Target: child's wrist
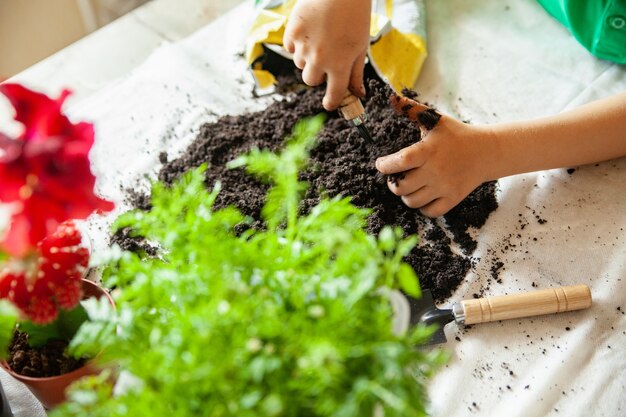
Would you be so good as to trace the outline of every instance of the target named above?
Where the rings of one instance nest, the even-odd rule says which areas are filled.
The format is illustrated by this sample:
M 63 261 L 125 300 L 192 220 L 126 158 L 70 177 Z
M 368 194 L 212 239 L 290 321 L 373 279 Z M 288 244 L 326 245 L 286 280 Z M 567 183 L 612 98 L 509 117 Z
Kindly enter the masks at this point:
M 502 144 L 505 131 L 494 125 L 485 125 L 479 127 L 480 131 L 480 139 L 477 151 L 477 170 L 479 177 L 481 183 L 494 180 L 507 175 L 505 173 L 507 164 L 507 159 L 504 154 Z

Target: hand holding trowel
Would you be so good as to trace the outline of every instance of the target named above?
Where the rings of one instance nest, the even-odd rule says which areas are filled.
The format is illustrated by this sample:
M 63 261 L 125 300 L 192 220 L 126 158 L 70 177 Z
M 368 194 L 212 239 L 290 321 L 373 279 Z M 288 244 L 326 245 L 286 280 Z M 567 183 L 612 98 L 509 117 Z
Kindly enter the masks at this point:
M 435 324 L 440 327 L 432 336 L 429 344 L 443 343 L 447 340 L 443 329 L 446 324 L 453 322 L 466 325 L 564 312 L 585 309 L 591 306 L 592 300 L 590 289 L 585 285 L 575 285 L 501 296 L 488 297 L 461 301 L 456 303 L 449 309 L 437 309 L 429 289 L 422 291 L 422 296 L 418 299 L 407 296 L 410 313 L 410 324 L 415 325 L 420 323 L 428 325 Z
M 245 57 L 254 77 L 258 94 L 272 90 L 272 86 L 277 84 L 276 69 L 270 64 L 268 50 L 292 61 L 301 70 L 304 83 L 315 87 L 327 81 L 327 94 L 323 106 L 329 111 L 339 108 L 343 117 L 355 125 L 362 138 L 369 143 L 373 143 L 372 137 L 365 126 L 366 115 L 358 96 L 365 96 L 363 81 L 364 69 L 366 65 L 398 92 L 405 87 L 414 86 L 427 54 L 423 1 L 388 0 L 384 1 L 337 0 L 256 0 L 256 15 L 247 37 Z M 349 89 L 353 94 L 344 95 Z
M 349 92 L 348 92 L 340 104 L 338 110 L 344 119 L 354 124 L 362 138 L 367 142 L 371 144 L 375 142 L 364 123 L 367 121 L 367 115 L 360 99 Z

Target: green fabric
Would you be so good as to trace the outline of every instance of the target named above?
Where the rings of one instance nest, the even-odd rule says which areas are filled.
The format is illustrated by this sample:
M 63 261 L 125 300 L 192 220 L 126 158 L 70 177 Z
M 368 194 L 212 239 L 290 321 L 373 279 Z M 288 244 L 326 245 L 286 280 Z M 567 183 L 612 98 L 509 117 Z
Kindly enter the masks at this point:
M 597 57 L 626 65 L 626 0 L 538 0 L 541 5 L 555 18 L 565 26 L 582 45 Z

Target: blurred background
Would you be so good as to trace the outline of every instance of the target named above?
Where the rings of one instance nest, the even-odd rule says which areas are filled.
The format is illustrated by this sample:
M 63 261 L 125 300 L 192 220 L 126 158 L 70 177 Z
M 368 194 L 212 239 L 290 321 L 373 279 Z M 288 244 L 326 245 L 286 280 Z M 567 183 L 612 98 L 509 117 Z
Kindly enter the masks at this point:
M 18 73 L 115 20 L 137 9 L 138 15 L 144 17 L 142 23 L 149 26 L 168 40 L 174 40 L 187 35 L 225 12 L 244 0 L 0 0 L 0 82 Z M 128 36 L 133 37 L 132 32 L 128 31 Z M 134 39 L 128 39 L 132 45 Z
M 0 0 L 0 80 L 11 76 L 92 32 L 143 4 L 149 0 Z

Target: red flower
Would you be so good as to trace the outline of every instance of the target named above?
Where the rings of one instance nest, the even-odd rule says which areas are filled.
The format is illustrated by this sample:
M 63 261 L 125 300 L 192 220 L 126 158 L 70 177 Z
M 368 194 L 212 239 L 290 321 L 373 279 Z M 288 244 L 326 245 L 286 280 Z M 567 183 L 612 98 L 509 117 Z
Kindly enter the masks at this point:
M 68 310 L 74 307 L 80 300 L 82 294 L 81 279 L 88 265 L 89 253 L 87 249 L 80 246 L 81 240 L 81 235 L 73 222 L 69 221 L 60 225 L 56 232 L 38 244 L 40 259 L 38 280 L 45 282 L 46 287 L 52 294 L 61 308 Z
M 38 244 L 38 250 L 36 258 L 10 262 L 0 273 L 0 298 L 8 299 L 15 305 L 34 323 L 42 325 L 50 323 L 57 318 L 59 309 L 71 310 L 78 304 L 82 296 L 81 280 L 88 264 L 89 256 L 87 249 L 80 247 L 81 235 L 72 220 L 61 224 L 55 232 Z
M 6 266 L 0 273 L 0 298 L 7 299 L 13 303 L 17 307 L 23 311 L 27 309 L 30 303 L 30 293 L 27 287 L 26 271 L 8 266 Z
M 56 229 L 59 224 L 68 219 L 84 219 L 96 210 L 109 211 L 113 209 L 113 204 L 96 196 L 93 192 L 95 178 L 91 171 L 88 155 L 94 140 L 93 125 L 88 123 L 73 124 L 61 111 L 62 104 L 69 94 L 67 90 L 63 91 L 58 99 L 54 100 L 42 94 L 31 91 L 17 84 L 2 84 L 0 90 L 11 102 L 16 111 L 15 119 L 24 125 L 24 131 L 16 140 L 0 134 L 0 201 L 15 203 L 10 226 L 2 244 L 4 249 L 14 256 L 22 256 L 39 241 Z

